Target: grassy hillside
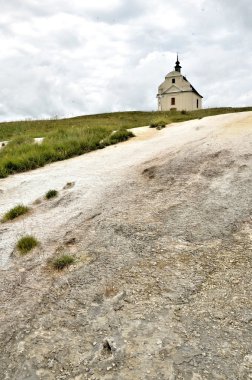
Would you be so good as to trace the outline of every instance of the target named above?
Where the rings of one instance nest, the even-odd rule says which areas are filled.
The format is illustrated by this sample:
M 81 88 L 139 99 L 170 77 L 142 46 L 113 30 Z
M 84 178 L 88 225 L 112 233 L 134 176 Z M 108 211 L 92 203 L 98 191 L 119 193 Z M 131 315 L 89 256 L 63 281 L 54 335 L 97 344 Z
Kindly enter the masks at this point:
M 72 157 L 125 140 L 132 135 L 126 129 L 148 125 L 157 120 L 163 119 L 168 124 L 174 122 L 179 122 L 214 115 L 232 112 L 251 111 L 252 108 L 224 108 L 200 110 L 189 112 L 121 112 L 77 117 L 73 118 L 54 120 L 21 121 L 0 123 L 0 141 L 10 140 L 9 144 L 0 150 L 0 178 L 6 177 L 10 174 L 26 171 L 40 167 L 48 163 Z M 43 143 L 39 145 L 34 143 L 33 137 L 44 137 Z M 110 135 L 114 130 L 119 131 L 115 134 Z
M 54 129 L 67 129 L 72 128 L 74 129 L 79 127 L 83 129 L 90 128 L 97 128 L 101 127 L 109 130 L 109 131 L 121 128 L 132 128 L 150 124 L 150 122 L 156 119 L 163 119 L 168 123 L 182 121 L 225 113 L 234 112 L 251 111 L 252 107 L 240 108 L 220 108 L 206 109 L 183 113 L 179 112 L 139 112 L 141 111 L 108 113 L 70 118 L 66 119 L 50 120 L 21 121 L 9 122 L 4 122 L 0 123 L 0 141 L 7 140 L 17 136 L 44 137 Z

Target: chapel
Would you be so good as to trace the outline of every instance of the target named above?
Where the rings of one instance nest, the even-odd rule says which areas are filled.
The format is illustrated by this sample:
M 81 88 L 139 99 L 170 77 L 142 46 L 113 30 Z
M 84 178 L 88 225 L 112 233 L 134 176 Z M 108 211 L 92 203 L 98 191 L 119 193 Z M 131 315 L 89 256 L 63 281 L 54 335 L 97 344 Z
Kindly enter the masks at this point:
M 185 76 L 181 74 L 181 67 L 177 54 L 177 59 L 174 70 L 170 72 L 166 75 L 165 80 L 159 87 L 157 96 L 158 102 L 158 111 L 165 111 L 176 110 L 181 111 L 183 110 L 188 111 L 200 109 L 202 108 L 202 96 L 198 92 L 190 83 Z

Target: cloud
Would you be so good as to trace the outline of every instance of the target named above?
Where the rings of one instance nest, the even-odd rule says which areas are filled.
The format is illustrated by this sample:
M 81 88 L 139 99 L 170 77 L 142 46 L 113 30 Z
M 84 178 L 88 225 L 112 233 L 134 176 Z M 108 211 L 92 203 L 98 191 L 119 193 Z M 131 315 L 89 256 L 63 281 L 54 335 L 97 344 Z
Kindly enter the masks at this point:
M 33 0 L 7 2 L 0 0 L 1 11 L 0 30 L 1 53 L 0 60 L 0 120 L 6 120 L 58 116 L 65 116 L 122 110 L 156 110 L 156 89 L 167 73 L 173 69 L 177 50 L 180 55 L 182 70 L 189 80 L 204 97 L 204 103 L 206 107 L 227 105 L 232 106 L 251 105 L 252 97 L 248 79 L 252 62 L 250 47 L 252 34 L 250 25 L 251 3 L 246 0 L 242 0 L 238 3 L 232 0 L 179 0 L 175 3 L 164 0 L 155 1 L 151 0 L 106 0 L 102 2 L 54 0 L 54 2 Z

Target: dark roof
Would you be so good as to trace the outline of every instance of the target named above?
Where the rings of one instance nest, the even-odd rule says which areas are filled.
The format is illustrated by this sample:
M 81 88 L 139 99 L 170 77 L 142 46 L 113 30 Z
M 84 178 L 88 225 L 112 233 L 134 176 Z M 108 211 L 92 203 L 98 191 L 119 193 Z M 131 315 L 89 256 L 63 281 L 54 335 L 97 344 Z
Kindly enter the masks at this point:
M 202 96 L 201 96 L 193 86 L 189 83 L 191 88 L 193 92 L 202 98 L 204 97 Z M 187 78 L 184 76 L 183 75 L 183 79 L 188 82 Z

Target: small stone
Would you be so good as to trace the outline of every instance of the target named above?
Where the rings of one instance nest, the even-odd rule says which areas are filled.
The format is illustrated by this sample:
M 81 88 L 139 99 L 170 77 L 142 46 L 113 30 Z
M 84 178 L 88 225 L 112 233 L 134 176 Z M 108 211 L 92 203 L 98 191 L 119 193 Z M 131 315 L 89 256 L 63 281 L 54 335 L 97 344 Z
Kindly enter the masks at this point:
M 52 359 L 51 358 L 48 362 L 48 368 L 52 368 L 53 366 L 54 360 Z

